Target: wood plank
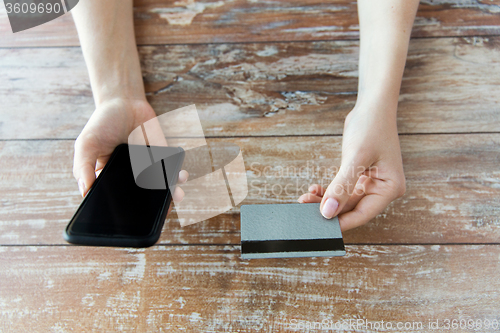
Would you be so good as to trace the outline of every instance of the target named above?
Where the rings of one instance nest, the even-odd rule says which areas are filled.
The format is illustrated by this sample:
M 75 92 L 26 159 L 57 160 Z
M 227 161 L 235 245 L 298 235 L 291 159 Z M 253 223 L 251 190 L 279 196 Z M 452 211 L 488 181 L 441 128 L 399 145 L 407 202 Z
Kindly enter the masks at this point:
M 140 47 L 143 70 L 150 101 L 158 114 L 196 103 L 207 136 L 313 135 L 342 133 L 344 119 L 356 100 L 358 42 L 307 42 L 264 44 L 237 44 L 158 47 Z M 496 131 L 500 128 L 500 96 L 497 92 L 500 83 L 500 37 L 412 40 L 400 97 L 398 124 L 400 133 L 471 132 Z M 0 139 L 51 138 L 76 138 L 94 109 L 87 73 L 80 50 L 73 48 L 51 49 L 18 49 L 0 50 L 0 98 L 2 102 L 2 116 L 0 120 Z
M 359 38 L 356 2 L 343 0 L 325 2 L 318 0 L 272 1 L 262 0 L 200 1 L 189 0 L 173 1 L 139 0 L 134 2 L 135 25 L 138 43 L 142 45 L 165 44 L 245 42 L 353 39 Z M 500 35 L 499 0 L 468 1 L 458 0 L 421 0 L 412 34 L 413 37 L 471 36 Z M 12 34 L 4 5 L 0 3 L 0 47 L 37 46 L 64 46 L 79 45 L 75 27 L 70 14 L 66 14 L 56 20 L 26 31 Z
M 500 134 L 422 135 L 400 136 L 407 184 L 407 191 L 404 197 L 392 203 L 385 212 L 363 227 L 345 233 L 344 238 L 347 243 L 383 243 L 496 243 L 500 237 L 500 183 L 499 158 Z M 0 143 L 0 244 L 64 244 L 62 232 L 81 200 L 72 173 L 73 141 L 9 141 Z M 241 147 L 246 166 L 249 193 L 243 204 L 292 203 L 313 183 L 328 185 L 340 161 L 341 137 L 300 137 L 264 138 L 210 139 L 211 142 L 234 142 Z M 159 242 L 174 244 L 240 244 L 239 208 L 198 224 L 181 228 L 175 214 L 168 218 Z
M 79 331 L 164 332 L 168 331 L 209 332 L 272 332 L 290 331 L 292 320 L 313 322 L 364 319 L 371 322 L 421 322 L 423 329 L 417 326 L 404 332 L 430 332 L 428 320 L 438 320 L 443 326 L 445 319 L 500 320 L 499 303 L 500 246 L 347 246 L 347 256 L 340 258 L 311 258 L 240 260 L 239 246 L 158 246 L 145 250 L 80 247 L 1 247 L 0 324 L 4 331 Z M 371 332 L 375 329 L 360 327 L 342 331 Z M 481 332 L 499 331 L 483 328 Z M 319 331 L 302 329 L 301 332 Z

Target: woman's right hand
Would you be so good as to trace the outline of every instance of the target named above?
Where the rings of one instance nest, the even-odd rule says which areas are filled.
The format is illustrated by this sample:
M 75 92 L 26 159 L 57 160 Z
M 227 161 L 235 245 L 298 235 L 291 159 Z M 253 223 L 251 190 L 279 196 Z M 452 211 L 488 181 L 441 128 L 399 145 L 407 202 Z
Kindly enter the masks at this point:
M 156 114 L 146 99 L 137 99 L 115 98 L 103 102 L 98 106 L 76 140 L 75 145 L 73 172 L 74 176 L 77 181 L 82 196 L 85 196 L 99 173 L 103 168 L 114 150 L 119 144 L 128 142 L 129 134 L 137 127 L 151 119 L 155 118 Z M 173 195 L 173 200 L 177 202 L 181 201 L 184 195 L 183 190 L 177 187 Z M 179 179 L 178 183 L 186 182 L 188 175 L 186 171 L 179 172 Z

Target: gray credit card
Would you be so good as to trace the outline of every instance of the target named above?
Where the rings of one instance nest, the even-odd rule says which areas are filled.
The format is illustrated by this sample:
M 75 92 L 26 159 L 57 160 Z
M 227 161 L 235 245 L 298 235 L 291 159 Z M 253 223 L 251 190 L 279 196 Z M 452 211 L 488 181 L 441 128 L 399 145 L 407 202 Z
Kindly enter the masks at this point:
M 268 258 L 305 257 L 328 256 L 342 256 L 346 254 L 338 217 L 328 220 L 322 216 L 319 209 L 320 203 L 302 204 L 271 204 L 245 205 L 241 206 L 241 255 L 243 259 Z

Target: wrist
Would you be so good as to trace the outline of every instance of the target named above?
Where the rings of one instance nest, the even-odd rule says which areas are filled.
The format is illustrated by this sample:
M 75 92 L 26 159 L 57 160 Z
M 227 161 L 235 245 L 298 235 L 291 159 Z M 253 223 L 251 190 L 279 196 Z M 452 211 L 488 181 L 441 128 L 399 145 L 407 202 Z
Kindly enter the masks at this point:
M 358 92 L 358 96 L 353 110 L 356 113 L 368 113 L 383 116 L 385 117 L 388 116 L 396 117 L 397 112 L 398 100 L 398 94 L 390 91 L 384 90 L 377 91 L 373 90 L 369 92 Z
M 125 113 L 129 112 L 134 113 L 140 112 L 146 110 L 152 109 L 148 101 L 144 98 L 132 98 L 128 96 L 117 96 L 104 99 L 96 106 L 96 109 L 101 111 L 106 112 L 111 109 L 118 109 Z
M 97 108 L 101 107 L 106 104 L 117 101 L 137 103 L 148 103 L 144 92 L 144 88 L 139 86 L 125 84 L 121 84 L 107 83 L 107 84 L 100 86 L 99 89 L 93 89 L 94 100 Z
M 90 71 L 90 75 L 92 90 L 96 107 L 110 100 L 120 99 L 125 100 L 137 100 L 146 101 L 145 91 L 140 66 L 137 64 L 132 64 L 120 61 L 107 62 L 112 64 L 114 64 L 106 68 L 101 67 Z

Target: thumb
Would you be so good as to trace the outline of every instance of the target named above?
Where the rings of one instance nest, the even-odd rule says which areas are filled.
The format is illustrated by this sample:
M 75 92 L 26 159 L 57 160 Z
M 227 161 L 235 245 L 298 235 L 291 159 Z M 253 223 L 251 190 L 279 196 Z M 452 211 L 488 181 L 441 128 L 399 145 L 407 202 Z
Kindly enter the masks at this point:
M 97 149 L 93 149 L 87 145 L 77 140 L 75 144 L 75 150 L 73 166 L 73 174 L 75 178 L 78 182 L 79 189 L 83 198 L 85 196 L 88 190 L 92 185 L 96 178 L 95 172 L 96 164 L 97 159 L 99 154 Z
M 326 218 L 330 219 L 338 215 L 346 204 L 353 193 L 356 184 L 359 178 L 367 168 L 363 166 L 355 167 L 353 163 L 346 167 L 344 163 L 340 168 L 339 171 L 334 179 L 327 188 L 324 195 L 320 206 L 321 214 Z

